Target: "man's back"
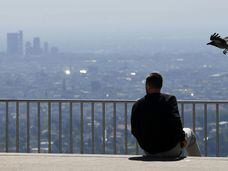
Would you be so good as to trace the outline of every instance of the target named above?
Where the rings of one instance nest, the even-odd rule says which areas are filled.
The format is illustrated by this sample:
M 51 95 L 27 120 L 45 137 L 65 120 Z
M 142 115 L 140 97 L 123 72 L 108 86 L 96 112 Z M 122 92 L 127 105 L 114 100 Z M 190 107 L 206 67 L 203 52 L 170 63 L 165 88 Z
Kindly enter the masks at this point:
M 136 138 L 141 148 L 148 152 L 148 153 L 153 154 L 163 152 L 169 150 L 175 146 L 179 142 L 184 140 L 185 134 L 182 126 L 181 121 L 178 110 L 177 102 L 175 96 L 159 93 L 151 93 L 153 94 L 148 94 L 144 97 L 136 102 L 133 107 L 132 110 L 131 124 L 132 128 L 132 133 Z

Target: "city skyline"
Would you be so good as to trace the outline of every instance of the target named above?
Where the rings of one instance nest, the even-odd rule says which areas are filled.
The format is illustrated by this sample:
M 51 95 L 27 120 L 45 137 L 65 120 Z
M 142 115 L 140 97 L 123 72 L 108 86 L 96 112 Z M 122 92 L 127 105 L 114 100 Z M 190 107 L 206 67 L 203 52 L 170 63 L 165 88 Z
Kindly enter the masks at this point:
M 79 37 L 77 44 L 73 44 L 70 42 L 65 42 L 60 40 L 56 42 L 51 41 L 38 35 L 33 35 L 30 39 L 26 38 L 27 33 L 19 29 L 19 32 L 14 31 L 12 32 L 6 32 L 4 36 L 0 35 L 0 53 L 7 53 L 7 34 L 16 34 L 20 32 L 25 33 L 23 36 L 23 51 L 27 50 L 26 49 L 26 43 L 28 47 L 34 45 L 34 39 L 38 38 L 41 44 L 39 45 L 45 50 L 56 51 L 58 52 L 60 46 L 62 52 L 67 53 L 81 53 L 81 52 L 85 53 L 105 51 L 110 51 L 112 52 L 121 50 L 124 53 L 130 50 L 134 46 L 135 46 L 134 50 L 141 51 L 151 49 L 151 52 L 157 53 L 165 50 L 170 53 L 174 51 L 179 51 L 179 50 L 187 52 L 191 49 L 194 52 L 207 52 L 216 51 L 207 46 L 205 46 L 209 39 L 209 37 L 213 32 L 208 34 L 201 37 L 194 37 L 187 36 L 179 37 L 174 35 L 170 37 L 154 37 L 151 35 L 145 35 L 149 33 L 140 34 L 136 34 L 135 37 L 128 35 L 124 35 L 123 33 L 119 33 L 119 35 L 115 37 L 110 35 L 105 35 L 99 39 L 99 35 L 94 35 L 91 39 L 83 36 Z M 222 38 L 228 35 L 220 33 Z M 68 45 L 68 47 L 65 46 Z
M 53 46 L 49 47 L 49 43 L 47 41 L 41 42 L 41 41 L 40 37 L 33 37 L 32 42 L 29 40 L 24 40 L 24 35 L 22 30 L 21 30 L 17 32 L 8 32 L 6 35 L 7 38 L 5 43 L 6 47 L 5 51 L 1 51 L 6 54 L 10 56 L 18 55 L 16 56 L 31 55 L 44 55 L 50 53 L 56 54 L 59 52 L 59 48 L 57 46 Z
M 94 49 L 95 45 L 99 49 L 105 48 L 105 44 L 111 44 L 119 40 L 124 42 L 126 46 L 133 41 L 138 41 L 143 45 L 143 39 L 150 40 L 151 45 L 159 40 L 164 42 L 169 41 L 181 42 L 182 40 L 186 40 L 190 42 L 202 42 L 207 40 L 211 33 L 218 32 L 223 36 L 227 36 L 227 31 L 228 23 L 226 22 L 226 8 L 228 1 L 224 0 L 219 0 L 215 2 L 208 0 L 194 1 L 182 1 L 178 0 L 168 1 L 150 1 L 146 0 L 140 1 L 133 1 L 127 0 L 123 2 L 119 0 L 106 2 L 105 0 L 91 1 L 87 0 L 83 1 L 76 0 L 60 1 L 57 2 L 53 0 L 29 1 L 28 0 L 14 1 L 1 1 L 0 14 L 1 27 L 0 30 L 0 52 L 7 48 L 4 44 L 6 38 L 4 34 L 18 30 L 22 30 L 26 32 L 25 39 L 29 40 L 38 35 L 46 40 L 51 44 L 60 46 L 65 51 L 72 52 L 76 52 L 80 50 Z

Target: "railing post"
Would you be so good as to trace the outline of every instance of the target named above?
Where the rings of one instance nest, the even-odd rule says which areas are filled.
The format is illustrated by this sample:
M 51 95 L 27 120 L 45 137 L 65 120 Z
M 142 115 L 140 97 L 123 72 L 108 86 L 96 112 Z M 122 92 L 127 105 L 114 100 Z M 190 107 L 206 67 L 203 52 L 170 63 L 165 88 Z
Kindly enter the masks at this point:
M 59 152 L 62 153 L 62 102 L 59 102 L 58 107 L 59 105 Z
M 205 152 L 205 156 L 207 156 L 207 137 L 208 139 L 207 130 L 207 105 L 205 102 L 204 107 L 204 144 Z
M 117 154 L 116 143 L 116 104 L 114 101 L 113 106 L 113 130 L 114 128 L 113 133 L 113 148 L 114 154 Z
M 102 149 L 104 155 L 105 153 L 105 143 L 106 137 L 105 128 L 106 130 L 105 125 L 105 102 L 103 102 L 102 105 L 102 130 L 103 138 Z
M 84 132 L 84 125 L 83 110 L 83 102 L 80 102 L 80 109 L 81 113 L 80 120 L 81 129 L 80 130 L 81 134 L 80 132 L 81 136 L 80 149 L 80 153 L 83 154 L 84 152 L 84 134 L 83 136 Z
M 125 103 L 124 107 L 125 105 L 124 109 L 125 107 L 125 113 L 124 111 L 125 115 L 124 113 L 125 128 L 125 135 L 124 133 L 125 137 L 125 154 L 128 154 L 128 139 L 127 135 L 128 137 L 127 128 L 127 103 Z
M 219 114 L 219 104 L 216 104 L 216 156 L 219 157 L 220 155 L 220 137 L 219 134 L 220 136 L 219 129 L 219 121 L 220 123 Z
M 72 134 L 73 132 L 72 119 L 72 102 L 70 102 L 70 121 L 69 119 L 70 125 L 70 153 L 73 153 L 73 138 Z
M 8 152 L 8 127 L 9 121 L 8 112 L 9 114 L 8 109 L 8 101 L 6 101 L 5 106 L 6 104 L 5 108 L 6 106 L 6 117 L 5 115 L 6 119 L 5 132 L 5 138 L 6 136 L 5 141 L 5 152 Z
M 27 102 L 27 153 L 31 152 L 30 151 L 30 104 L 31 103 Z
M 16 152 L 19 152 L 19 101 L 16 101 Z
M 193 131 L 195 134 L 196 123 L 195 114 L 196 116 L 195 107 L 195 103 L 193 103 L 192 106 L 192 113 L 193 111 L 192 115 L 193 113 L 192 117 L 193 116 L 192 120 L 193 124 Z
M 139 146 L 137 140 L 136 141 L 136 155 L 140 154 L 139 153 Z
M 38 142 L 37 141 L 38 145 L 38 153 L 40 153 L 40 106 L 41 108 L 40 103 L 38 100 L 37 107 L 37 126 L 38 130 L 37 133 L 37 140 Z
M 91 135 L 92 145 L 92 149 L 91 150 L 93 155 L 95 153 L 94 146 L 94 104 L 92 101 L 91 106 L 91 123 L 92 121 L 91 126 Z
M 51 153 L 51 103 L 52 102 L 48 101 L 48 153 Z

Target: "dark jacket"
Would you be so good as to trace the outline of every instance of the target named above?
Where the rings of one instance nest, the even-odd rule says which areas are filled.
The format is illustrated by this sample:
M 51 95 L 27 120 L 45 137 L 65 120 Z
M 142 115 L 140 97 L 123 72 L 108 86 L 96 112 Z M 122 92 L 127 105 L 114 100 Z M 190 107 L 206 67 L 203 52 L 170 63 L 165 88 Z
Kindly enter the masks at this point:
M 132 108 L 131 123 L 131 130 L 133 135 L 134 135 L 142 149 L 151 154 L 159 153 L 162 152 L 167 151 L 173 148 L 179 142 L 185 139 L 185 133 L 184 133 L 179 113 L 177 103 L 176 97 L 171 95 L 159 93 L 154 93 L 152 94 L 148 94 L 144 97 L 139 100 L 134 104 Z

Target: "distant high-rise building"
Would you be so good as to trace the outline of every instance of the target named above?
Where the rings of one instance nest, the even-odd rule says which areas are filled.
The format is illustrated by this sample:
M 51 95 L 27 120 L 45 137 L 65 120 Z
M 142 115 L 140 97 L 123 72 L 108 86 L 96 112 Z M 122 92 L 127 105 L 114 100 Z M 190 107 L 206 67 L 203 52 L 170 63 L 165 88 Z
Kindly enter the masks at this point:
M 49 47 L 48 42 L 44 42 L 44 54 L 47 54 L 49 50 Z
M 41 48 L 40 43 L 40 38 L 39 37 L 35 37 L 34 39 L 33 37 L 33 47 L 36 49 L 40 49 Z
M 54 46 L 51 48 L 51 53 L 53 54 L 57 54 L 59 51 L 58 47 Z
M 37 55 L 43 54 L 42 53 L 42 51 L 40 42 L 40 38 L 39 37 L 35 37 L 34 39 L 33 37 L 33 50 L 32 54 Z
M 10 55 L 22 55 L 23 53 L 23 32 L 21 31 L 18 33 L 7 33 L 7 54 Z
M 32 46 L 31 42 L 27 41 L 25 44 L 25 54 L 27 55 L 31 55 L 32 53 Z
M 22 55 L 23 55 L 23 32 L 21 31 L 19 31 L 19 54 Z

